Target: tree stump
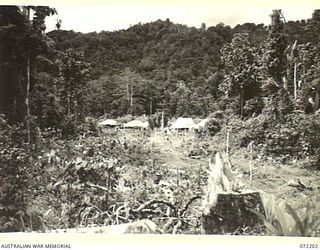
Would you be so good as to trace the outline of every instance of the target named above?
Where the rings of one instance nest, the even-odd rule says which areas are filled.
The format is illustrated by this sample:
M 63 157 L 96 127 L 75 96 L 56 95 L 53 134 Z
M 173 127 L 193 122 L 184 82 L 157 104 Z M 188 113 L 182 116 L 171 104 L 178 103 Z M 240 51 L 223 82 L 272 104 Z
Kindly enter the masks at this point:
M 263 204 L 259 192 L 250 190 L 244 191 L 236 180 L 232 171 L 232 166 L 227 154 L 223 154 L 222 158 L 218 152 L 215 158 L 215 163 L 208 162 L 210 168 L 209 173 L 208 184 L 203 202 L 202 230 L 206 234 L 223 234 L 234 233 L 238 230 L 248 227 L 252 228 L 264 224 L 255 212 L 251 211 L 254 210 L 264 215 L 265 213 Z
M 209 213 L 203 215 L 202 220 L 202 227 L 205 234 L 221 234 L 234 233 L 238 230 L 248 227 L 252 228 L 263 224 L 259 217 L 253 212 L 250 210 L 255 210 L 261 213 L 261 214 L 265 214 L 263 204 L 259 192 L 253 191 L 247 191 L 249 192 L 233 193 L 219 193 L 217 196 L 216 204 L 210 208 Z

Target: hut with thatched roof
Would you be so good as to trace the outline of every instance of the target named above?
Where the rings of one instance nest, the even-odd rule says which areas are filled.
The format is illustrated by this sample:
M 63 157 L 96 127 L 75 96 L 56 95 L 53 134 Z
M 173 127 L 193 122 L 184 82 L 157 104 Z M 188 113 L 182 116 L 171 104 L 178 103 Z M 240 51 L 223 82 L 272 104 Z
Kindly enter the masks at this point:
M 170 127 L 170 129 L 179 130 L 190 130 L 194 129 L 196 125 L 195 124 L 192 118 L 187 118 L 179 117 Z
M 126 130 L 127 128 L 132 129 L 145 129 L 149 127 L 149 126 L 148 122 L 143 122 L 139 120 L 133 120 L 129 122 L 123 125 L 123 126 Z
M 119 124 L 116 120 L 111 119 L 107 119 L 105 120 L 104 120 L 98 123 L 98 126 L 101 127 L 113 127 L 120 126 L 120 122 Z

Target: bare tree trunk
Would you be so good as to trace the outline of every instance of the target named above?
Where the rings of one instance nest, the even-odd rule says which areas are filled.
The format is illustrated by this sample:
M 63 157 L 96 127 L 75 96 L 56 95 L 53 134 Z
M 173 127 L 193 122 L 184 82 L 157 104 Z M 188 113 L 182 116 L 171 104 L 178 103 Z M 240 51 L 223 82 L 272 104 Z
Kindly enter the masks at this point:
M 164 109 L 162 110 L 161 123 L 161 131 L 165 130 L 164 129 Z
M 30 91 L 30 61 L 29 52 L 28 50 L 27 57 L 27 74 L 26 93 L 26 97 L 25 101 L 26 107 L 26 114 L 27 132 L 27 140 L 30 148 L 31 142 L 31 133 L 30 114 L 30 107 L 29 103 Z M 28 6 L 27 8 L 27 19 L 29 23 L 30 21 L 30 10 Z
M 286 77 L 287 76 L 283 76 L 282 78 L 281 85 L 284 90 L 288 90 L 288 81 Z
M 242 120 L 244 113 L 244 90 L 242 87 L 241 92 L 241 98 L 240 96 L 241 100 L 240 99 L 241 104 L 239 105 L 241 105 L 240 110 L 240 116 Z
M 26 97 L 26 101 L 25 99 L 26 107 L 26 113 L 27 121 L 26 119 L 27 125 L 27 129 L 28 143 L 30 146 L 31 142 L 31 132 L 30 115 L 30 107 L 29 102 L 30 84 L 30 60 L 28 56 L 27 63 L 27 80 Z
M 294 80 L 293 78 L 294 84 L 294 101 L 297 97 L 297 62 L 295 62 L 294 65 Z
M 131 83 L 131 93 L 130 106 L 131 108 L 133 105 L 133 87 Z
M 128 82 L 126 86 L 127 86 L 127 100 L 129 104 L 130 99 L 129 86 Z
M 294 53 L 297 46 L 297 41 L 296 39 L 293 45 L 291 50 L 291 54 L 290 56 L 294 61 L 294 74 L 293 78 L 294 76 L 293 83 L 293 91 L 294 101 L 297 97 L 297 59 Z

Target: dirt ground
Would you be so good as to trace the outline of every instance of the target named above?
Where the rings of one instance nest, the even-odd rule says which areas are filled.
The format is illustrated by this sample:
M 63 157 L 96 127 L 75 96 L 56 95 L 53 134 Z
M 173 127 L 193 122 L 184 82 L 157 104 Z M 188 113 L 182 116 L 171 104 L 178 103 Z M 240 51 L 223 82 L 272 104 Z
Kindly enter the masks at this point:
M 250 160 L 250 154 L 247 148 L 239 148 L 231 151 L 229 155 L 231 162 L 233 166 L 233 170 L 239 182 L 243 184 L 245 189 L 252 189 L 261 191 L 263 197 L 275 196 L 277 200 L 286 202 L 292 206 L 298 209 L 306 205 L 308 201 L 312 200 L 315 204 L 320 202 L 320 171 L 310 170 L 303 168 L 303 164 L 298 162 L 290 165 L 278 164 L 268 161 L 257 159 Z M 184 168 L 199 169 L 199 167 L 206 168 L 208 167 L 209 158 L 214 158 L 214 153 L 193 158 L 188 155 L 191 150 L 204 143 L 208 145 L 213 143 L 208 139 L 199 139 L 192 133 L 181 133 L 181 135 L 173 134 L 168 135 L 159 131 L 152 134 L 149 140 L 151 146 L 156 150 L 153 156 L 163 163 L 173 168 Z M 214 148 L 221 149 L 221 145 L 210 145 Z M 252 180 L 250 183 L 250 164 L 252 172 Z

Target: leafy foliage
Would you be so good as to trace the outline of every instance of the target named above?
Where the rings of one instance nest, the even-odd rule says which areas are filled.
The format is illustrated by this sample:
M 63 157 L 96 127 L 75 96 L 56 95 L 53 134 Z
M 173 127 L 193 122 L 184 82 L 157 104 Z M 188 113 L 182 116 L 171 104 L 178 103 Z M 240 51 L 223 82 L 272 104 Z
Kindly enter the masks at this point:
M 31 192 L 29 184 L 29 180 L 34 176 L 28 171 L 32 167 L 30 160 L 29 153 L 21 137 L 23 136 L 23 130 L 18 127 L 10 126 L 3 116 L 0 116 L 0 126 L 1 130 L 0 135 L 0 167 L 1 175 L 0 179 L 1 183 L 0 194 L 0 227 L 2 231 L 14 231 L 26 228 L 25 227 L 25 214 L 28 198 Z
M 197 231 L 199 227 L 199 218 L 188 210 L 189 206 L 202 191 L 198 181 L 199 175 L 191 170 L 183 170 L 175 171 L 150 158 L 149 146 L 141 144 L 134 140 L 110 138 L 111 134 L 107 136 L 92 137 L 88 140 L 77 140 L 69 141 L 67 145 L 62 141 L 58 140 L 54 141 L 38 160 L 34 159 L 34 168 L 42 172 L 37 174 L 39 179 L 35 185 L 39 193 L 32 204 L 33 213 L 41 215 L 40 211 L 44 211 L 41 216 L 43 223 L 38 229 L 53 228 L 61 228 L 94 225 L 109 225 L 129 222 L 137 219 L 150 218 L 157 220 L 165 232 L 170 232 L 180 230 L 192 230 Z
M 275 81 L 281 86 L 283 85 L 283 78 L 286 74 L 287 58 L 285 54 L 285 50 L 287 49 L 288 43 L 287 36 L 285 32 L 284 22 L 282 16 L 281 10 L 274 10 L 271 17 L 272 19 L 269 31 L 269 39 L 267 44 L 266 59 L 268 73 L 272 76 Z
M 86 92 L 86 79 L 88 76 L 88 65 L 82 61 L 83 54 L 79 52 L 76 52 L 70 49 L 60 56 L 57 63 L 59 70 L 59 77 L 58 81 L 60 86 L 60 96 L 62 103 L 60 104 L 66 107 L 66 111 L 68 115 L 73 114 L 77 117 L 81 116 L 85 113 L 84 104 L 84 96 Z
M 259 61 L 257 60 L 259 57 L 258 50 L 249 43 L 248 34 L 241 33 L 239 34 L 235 34 L 230 44 L 225 45 L 222 49 L 222 58 L 226 66 L 227 72 L 224 82 L 220 86 L 229 98 L 237 97 L 241 100 L 235 99 L 236 105 L 235 113 L 243 117 L 245 113 L 244 109 L 247 101 L 249 101 L 247 105 L 249 105 L 250 99 L 256 98 L 260 98 L 259 69 Z M 247 113 L 253 109 L 251 108 L 246 108 L 246 115 L 252 115 L 252 113 Z M 255 103 L 251 101 L 251 103 Z
M 320 129 L 319 124 L 318 115 L 314 115 L 312 116 L 298 113 L 288 116 L 286 122 L 278 124 L 272 117 L 267 118 L 262 116 L 257 117 L 247 121 L 244 127 L 244 135 L 242 139 L 242 145 L 246 147 L 252 140 L 260 149 L 262 155 L 282 156 L 284 161 L 295 159 L 303 159 L 307 157 L 317 157 L 319 145 L 319 133 Z M 317 160 L 313 163 L 317 166 Z
M 272 235 L 283 236 L 303 236 L 316 237 L 319 232 L 318 230 L 320 221 L 317 217 L 318 210 L 312 202 L 307 202 L 306 206 L 302 210 L 301 215 L 297 214 L 296 210 L 291 206 L 285 202 L 278 204 L 273 195 L 265 204 L 266 210 L 266 216 L 263 215 L 256 212 L 261 218 L 264 222 L 268 233 Z

